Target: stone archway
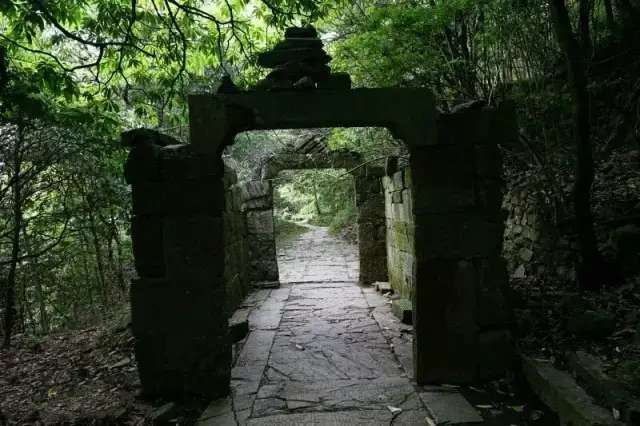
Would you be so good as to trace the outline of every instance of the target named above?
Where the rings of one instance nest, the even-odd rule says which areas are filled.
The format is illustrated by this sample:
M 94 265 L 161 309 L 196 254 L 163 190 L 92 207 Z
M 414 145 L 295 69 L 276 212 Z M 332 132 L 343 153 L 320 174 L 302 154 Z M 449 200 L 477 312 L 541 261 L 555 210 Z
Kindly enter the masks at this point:
M 292 150 L 283 152 L 269 159 L 263 167 L 261 175 L 262 180 L 245 184 L 244 205 L 250 230 L 248 235 L 250 276 L 254 286 L 271 288 L 279 286 L 279 275 L 275 245 L 276 231 L 273 218 L 273 181 L 280 171 L 336 168 L 345 169 L 354 179 L 355 204 L 357 212 L 359 274 L 359 284 L 369 285 L 377 281 L 387 281 L 385 206 L 381 179 L 384 175 L 384 168 L 365 165 L 360 153 L 348 151 L 330 151 L 310 153 L 303 153 Z
M 225 197 L 221 152 L 238 133 L 251 130 L 332 127 L 385 127 L 405 143 L 410 153 L 409 174 L 411 185 L 410 217 L 405 218 L 414 240 L 408 258 L 411 262 L 414 339 L 414 370 L 417 383 L 462 383 L 498 375 L 509 368 L 511 345 L 507 326 L 508 312 L 504 295 L 507 283 L 506 269 L 501 257 L 504 215 L 501 209 L 501 154 L 497 145 L 513 141 L 518 136 L 513 109 L 463 110 L 460 114 L 436 115 L 435 100 L 429 89 L 333 89 L 326 79 L 313 90 L 258 91 L 193 95 L 189 98 L 190 122 L 190 144 L 175 147 L 153 135 L 146 137 L 128 137 L 131 148 L 125 171 L 133 193 L 132 233 L 138 278 L 131 285 L 132 323 L 141 384 L 145 393 L 193 393 L 208 396 L 228 394 L 232 354 L 227 328 L 223 245 L 227 228 L 224 221 Z

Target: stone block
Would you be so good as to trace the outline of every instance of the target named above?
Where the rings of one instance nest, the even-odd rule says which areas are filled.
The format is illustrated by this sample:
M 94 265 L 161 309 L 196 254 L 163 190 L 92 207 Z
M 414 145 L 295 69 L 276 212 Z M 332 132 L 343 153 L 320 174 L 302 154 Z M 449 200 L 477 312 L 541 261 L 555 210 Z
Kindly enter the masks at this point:
M 247 240 L 250 258 L 256 260 L 262 259 L 269 260 L 276 260 L 276 247 L 274 234 L 256 234 L 250 236 Z
M 382 294 L 385 294 L 390 293 L 393 291 L 392 287 L 389 282 L 375 282 L 374 285 L 375 289 Z
M 467 148 L 458 146 L 438 146 L 412 151 L 411 158 L 413 181 L 413 199 L 415 203 L 415 214 L 428 214 L 453 211 L 463 208 L 475 206 L 475 163 L 472 151 Z
M 252 283 L 253 288 L 264 289 L 275 289 L 280 288 L 280 282 L 278 281 L 257 281 Z
M 181 181 L 209 177 L 207 178 L 223 179 L 225 175 L 225 170 L 220 156 L 216 153 L 193 153 L 191 145 L 175 145 L 162 148 L 159 160 L 159 165 L 161 176 L 163 181 Z
M 504 182 L 500 179 L 478 179 L 476 182 L 476 203 L 478 207 L 486 217 L 493 221 L 500 222 L 505 221 L 507 218 L 508 212 L 502 209 L 504 194 Z
M 393 174 L 391 178 L 392 186 L 393 190 L 396 191 L 402 191 L 404 188 L 404 170 L 399 170 Z
M 261 197 L 259 198 L 255 198 L 244 201 L 242 207 L 247 210 L 256 210 L 273 209 L 273 202 L 272 197 Z
M 160 170 L 158 166 L 158 161 L 160 154 L 161 147 L 153 144 L 146 144 L 133 147 L 130 151 L 124 166 L 124 175 L 128 184 L 151 182 L 159 181 L 161 179 Z
M 391 194 L 391 199 L 392 203 L 396 204 L 401 203 L 403 202 L 402 191 L 393 191 Z
M 229 336 L 215 335 L 202 337 L 183 332 L 182 333 L 155 335 L 144 335 L 136 336 L 135 343 L 135 352 L 143 395 L 155 396 L 164 395 L 192 395 L 209 398 L 229 395 L 231 355 L 231 346 L 227 341 Z
M 465 426 L 475 424 L 484 424 L 483 419 L 471 404 L 458 392 L 442 391 L 435 391 L 433 392 L 419 392 L 419 396 L 429 411 L 437 425 L 456 425 Z
M 490 129 L 490 124 L 491 120 L 487 112 L 483 111 L 467 110 L 459 114 L 440 114 L 437 119 L 437 123 L 438 143 L 442 145 L 453 145 L 469 147 L 477 143 L 481 143 L 491 138 Z
M 485 327 L 509 324 L 511 316 L 508 302 L 509 298 L 506 292 L 509 286 L 508 275 L 505 262 L 500 259 L 491 260 L 483 259 L 474 261 L 476 266 L 477 274 L 478 323 L 480 327 Z
M 274 226 L 273 213 L 271 209 L 267 210 L 249 211 L 247 214 L 247 226 L 249 234 L 274 234 L 275 230 Z
M 242 197 L 245 201 L 257 198 L 270 197 L 272 196 L 272 184 L 268 181 L 254 181 L 245 183 L 241 187 Z
M 380 194 L 382 191 L 380 180 L 376 178 L 356 178 L 354 181 L 355 187 L 355 191 L 360 200 L 364 201 L 364 200 L 368 199 L 369 194 Z
M 381 178 L 385 176 L 385 168 L 382 166 L 380 166 L 368 164 L 366 167 L 366 175 L 372 177 Z
M 156 215 L 133 215 L 131 222 L 131 234 L 135 268 L 139 276 L 143 278 L 161 278 L 165 276 L 166 270 L 163 248 L 163 222 L 161 217 Z
M 403 323 L 408 324 L 412 324 L 412 305 L 410 300 L 404 299 L 396 299 L 392 301 L 392 310 L 395 316 L 399 318 Z
M 561 424 L 572 425 L 621 426 L 625 424 L 614 419 L 610 411 L 598 406 L 593 399 L 569 374 L 557 369 L 549 362 L 523 357 L 522 364 L 522 371 L 532 390 L 542 402 L 558 415 Z
M 249 332 L 249 324 L 247 316 L 234 316 L 228 319 L 229 333 L 231 343 L 235 343 L 245 338 Z
M 478 362 L 478 331 L 476 317 L 476 273 L 473 263 L 465 260 L 425 259 L 418 256 L 416 262 L 416 283 L 412 297 L 416 311 L 414 318 L 414 369 L 417 383 L 462 383 L 471 381 L 476 378 Z M 430 350 L 423 350 L 426 346 Z
M 135 350 L 143 393 L 150 394 L 180 394 L 185 393 L 205 396 L 224 395 L 228 390 L 230 377 L 231 347 L 228 340 L 227 329 L 225 286 L 222 278 L 202 280 L 174 279 L 144 279 L 132 280 L 131 291 L 132 319 L 132 329 L 135 340 Z
M 222 179 L 196 179 L 185 181 L 134 183 L 132 187 L 132 209 L 135 214 L 205 214 L 220 215 L 225 209 L 225 196 Z
M 506 329 L 502 330 L 494 330 L 481 332 L 479 335 L 478 349 L 479 365 L 479 375 L 481 380 L 488 380 L 500 377 L 513 368 L 514 356 L 514 347 L 510 332 Z
M 504 227 L 503 223 L 492 223 L 485 220 L 479 215 L 470 213 L 454 213 L 447 215 L 416 215 L 415 236 L 415 252 L 417 257 L 422 259 L 441 258 L 486 258 L 498 256 L 502 250 Z
M 202 215 L 191 215 L 187 216 L 165 216 L 163 227 L 163 246 L 167 277 L 175 278 L 192 277 L 217 277 L 222 276 L 224 268 L 224 247 L 223 224 L 222 218 Z
M 279 279 L 278 267 L 276 259 L 270 260 L 257 260 L 251 259 L 249 263 L 249 277 L 252 282 L 261 281 L 278 281 Z
M 131 284 L 132 322 L 133 333 L 137 335 L 148 334 L 160 334 L 178 332 L 182 330 L 188 330 L 192 333 L 205 335 L 217 332 L 221 329 L 226 332 L 225 298 L 226 286 L 222 278 L 213 278 L 201 280 L 183 279 L 133 279 Z
M 357 206 L 357 213 L 358 221 L 369 221 L 373 218 L 385 218 L 385 208 L 384 199 L 382 195 L 377 194 L 375 195 L 371 195 L 365 200 Z
M 474 150 L 476 169 L 476 175 L 482 177 L 499 178 L 502 171 L 502 154 L 497 144 L 491 143 L 486 143 L 486 144 L 474 146 Z

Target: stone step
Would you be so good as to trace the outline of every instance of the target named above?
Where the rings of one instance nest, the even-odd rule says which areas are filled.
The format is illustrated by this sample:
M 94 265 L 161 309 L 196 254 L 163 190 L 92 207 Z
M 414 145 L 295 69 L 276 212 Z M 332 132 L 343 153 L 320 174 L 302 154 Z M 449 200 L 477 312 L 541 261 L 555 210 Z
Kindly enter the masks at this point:
M 392 310 L 395 316 L 399 318 L 403 323 L 410 325 L 412 324 L 412 304 L 410 300 L 404 299 L 396 299 L 392 301 Z
M 606 407 L 619 413 L 620 420 L 632 425 L 640 424 L 640 401 L 623 388 L 616 380 L 614 380 L 605 373 L 605 367 L 602 361 L 595 357 L 583 351 L 576 351 L 568 353 L 568 366 L 577 376 L 581 378 L 588 388 L 602 398 L 606 403 Z
M 374 285 L 376 290 L 381 293 L 384 294 L 393 292 L 393 290 L 389 282 L 375 282 Z
M 557 414 L 562 424 L 605 426 L 624 426 L 622 422 L 616 420 L 611 412 L 597 405 L 594 400 L 576 381 L 572 376 L 565 372 L 556 369 L 550 361 L 533 359 L 523 356 L 522 363 L 523 373 L 531 388 L 541 401 Z
M 471 404 L 459 392 L 444 388 L 434 387 L 434 389 L 429 391 L 419 392 L 419 397 L 425 405 L 436 425 L 447 425 L 451 426 L 456 425 L 460 426 L 465 425 L 479 425 L 484 423 L 484 420 Z

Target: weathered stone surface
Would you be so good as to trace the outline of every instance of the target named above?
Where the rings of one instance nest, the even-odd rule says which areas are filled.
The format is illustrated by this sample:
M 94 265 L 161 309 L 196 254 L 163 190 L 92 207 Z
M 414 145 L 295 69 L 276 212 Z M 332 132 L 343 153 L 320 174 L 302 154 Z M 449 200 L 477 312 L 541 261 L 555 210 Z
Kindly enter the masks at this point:
M 514 349 L 512 339 L 508 329 L 498 330 L 484 331 L 479 334 L 478 350 L 479 370 L 479 376 L 483 379 L 494 379 L 502 376 L 508 371 L 512 370 L 514 359 Z
M 610 412 L 595 404 L 593 398 L 586 393 L 569 374 L 560 371 L 553 367 L 551 362 L 534 360 L 530 358 L 523 358 L 522 363 L 523 372 L 534 393 L 552 410 L 557 413 L 562 424 L 605 426 L 622 426 L 623 422 L 615 421 Z
M 132 218 L 131 225 L 132 243 L 135 267 L 139 276 L 145 278 L 161 278 L 165 276 L 166 268 L 164 258 L 162 232 L 162 218 L 157 215 L 136 215 Z
M 447 383 L 456 383 L 467 382 L 476 378 L 478 362 L 478 332 L 476 315 L 476 272 L 472 262 L 465 260 L 451 260 L 435 259 L 417 261 L 417 275 L 430 284 L 415 287 L 414 297 L 418 312 L 414 319 L 415 334 L 414 345 L 419 355 L 414 360 L 418 383 L 442 382 Z M 430 350 L 417 350 L 420 345 L 428 346 Z
M 457 392 L 445 392 L 420 392 L 419 397 L 427 407 L 433 419 L 437 425 L 458 425 L 483 424 L 483 419 L 475 409 L 462 395 Z
M 251 234 L 274 234 L 274 228 L 273 213 L 271 209 L 267 210 L 257 211 L 251 211 L 247 213 L 247 222 L 248 232 Z
M 231 348 L 227 333 L 225 287 L 222 279 L 197 280 L 175 279 L 141 279 L 132 281 L 131 290 L 132 318 L 132 330 L 135 337 L 135 351 L 143 393 L 152 394 L 193 393 L 206 396 L 225 395 L 228 391 L 231 357 Z
M 412 305 L 410 300 L 404 299 L 396 299 L 392 301 L 392 308 L 394 315 L 400 319 L 403 323 L 408 324 L 412 324 Z
M 166 216 L 164 219 L 162 239 L 163 239 L 164 259 L 166 267 L 166 276 L 171 278 L 192 277 L 199 277 L 203 278 L 220 276 L 223 271 L 224 250 L 223 227 L 223 222 L 222 218 L 200 215 L 190 215 L 188 216 Z
M 593 392 L 607 403 L 607 408 L 619 410 L 620 416 L 620 420 L 632 424 L 637 423 L 640 419 L 640 402 L 620 385 L 617 381 L 610 378 L 605 372 L 605 366 L 602 361 L 591 355 L 583 351 L 569 352 L 568 359 L 569 368 L 588 386 L 588 391 Z

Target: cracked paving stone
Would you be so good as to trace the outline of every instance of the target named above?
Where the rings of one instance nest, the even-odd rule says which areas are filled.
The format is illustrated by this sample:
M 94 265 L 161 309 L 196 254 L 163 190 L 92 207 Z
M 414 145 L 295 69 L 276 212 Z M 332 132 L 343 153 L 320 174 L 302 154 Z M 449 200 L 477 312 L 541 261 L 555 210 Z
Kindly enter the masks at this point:
M 428 412 L 401 365 L 411 368 L 411 327 L 395 322 L 390 308 L 383 297 L 357 285 L 357 248 L 328 235 L 326 229 L 313 227 L 298 240 L 278 249 L 281 289 L 259 290 L 248 297 L 246 302 L 251 330 L 243 345 L 232 370 L 232 397 L 236 423 L 240 425 L 409 425 L 424 424 Z M 402 408 L 400 413 L 392 413 L 388 406 Z

